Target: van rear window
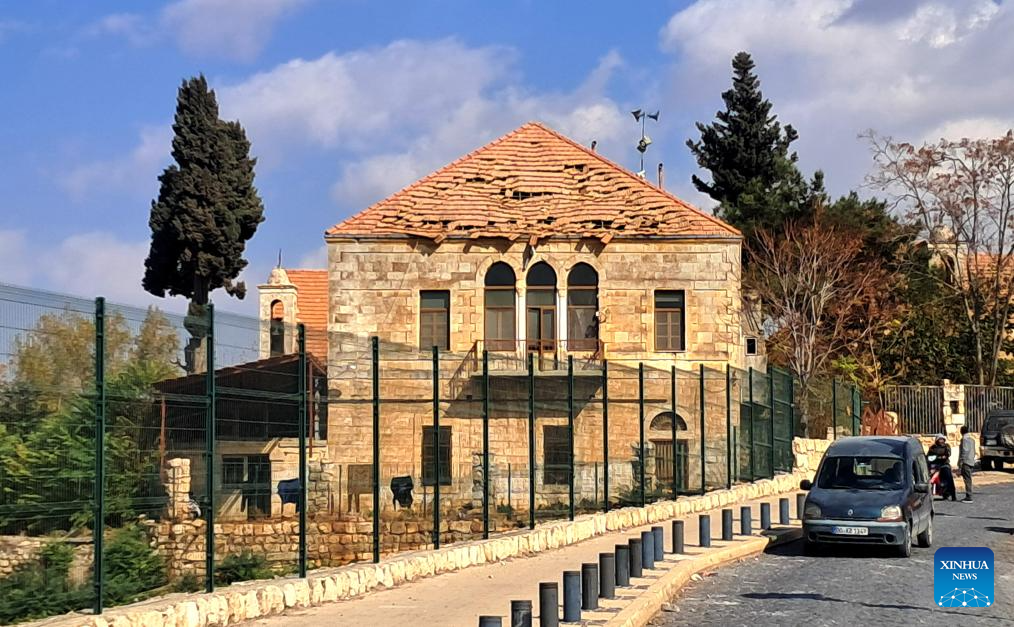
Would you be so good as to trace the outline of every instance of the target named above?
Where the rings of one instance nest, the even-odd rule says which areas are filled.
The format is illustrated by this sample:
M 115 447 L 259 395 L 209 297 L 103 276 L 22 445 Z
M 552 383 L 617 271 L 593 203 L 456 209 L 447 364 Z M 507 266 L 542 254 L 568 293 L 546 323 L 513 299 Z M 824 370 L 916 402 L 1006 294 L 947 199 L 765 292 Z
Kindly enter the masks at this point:
M 992 416 L 987 418 L 983 428 L 984 431 L 991 432 L 997 431 L 1007 426 L 1014 425 L 1014 416 Z

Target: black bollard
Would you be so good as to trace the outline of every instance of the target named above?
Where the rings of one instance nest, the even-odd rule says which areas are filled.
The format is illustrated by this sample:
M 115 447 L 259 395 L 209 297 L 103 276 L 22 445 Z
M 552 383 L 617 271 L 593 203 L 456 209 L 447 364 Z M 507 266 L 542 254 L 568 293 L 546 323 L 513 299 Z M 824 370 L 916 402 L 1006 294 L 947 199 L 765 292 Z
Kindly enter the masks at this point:
M 533 613 L 531 600 L 511 600 L 511 627 L 532 627 Z
M 684 520 L 674 520 L 672 523 L 673 551 L 674 554 L 680 554 L 684 553 Z
M 563 622 L 579 622 L 581 619 L 581 571 L 563 571 Z
M 558 627 L 559 623 L 559 591 L 558 584 L 554 582 L 541 582 L 539 588 L 539 601 L 540 605 L 539 616 L 540 620 L 539 623 L 540 627 Z
M 479 627 L 502 627 L 502 617 L 498 616 L 480 616 L 478 623 Z
M 746 536 L 752 535 L 752 511 L 750 506 L 741 506 L 741 530 L 740 534 Z
M 706 548 L 711 546 L 710 515 L 702 514 L 699 517 L 699 547 Z
M 593 610 L 598 608 L 598 564 L 594 563 L 584 563 L 581 568 L 582 582 L 582 610 Z
M 615 571 L 616 577 L 615 582 L 617 587 L 626 587 L 630 585 L 630 548 L 627 544 L 619 545 L 615 545 Z
M 733 511 L 727 507 L 722 510 L 722 541 L 729 541 L 733 540 Z
M 782 496 L 779 500 L 779 525 L 786 525 L 790 524 L 790 506 L 789 499 Z
M 762 502 L 760 505 L 760 523 L 761 529 L 766 530 L 771 529 L 771 505 L 767 502 Z
M 611 599 L 615 598 L 616 573 L 616 559 L 614 554 L 608 553 L 599 553 L 599 597 L 607 599 Z
M 805 507 L 806 493 L 800 493 L 796 495 L 796 516 L 797 520 L 802 520 L 804 512 Z
M 654 562 L 660 562 L 664 561 L 664 530 L 662 526 L 653 526 L 652 531 L 654 538 Z
M 643 531 L 641 535 L 642 561 L 642 566 L 644 569 L 651 570 L 655 568 L 654 561 L 654 534 L 650 531 Z
M 643 563 L 642 544 L 640 538 L 631 538 L 629 541 L 630 569 L 629 574 L 631 578 L 638 578 L 643 576 Z

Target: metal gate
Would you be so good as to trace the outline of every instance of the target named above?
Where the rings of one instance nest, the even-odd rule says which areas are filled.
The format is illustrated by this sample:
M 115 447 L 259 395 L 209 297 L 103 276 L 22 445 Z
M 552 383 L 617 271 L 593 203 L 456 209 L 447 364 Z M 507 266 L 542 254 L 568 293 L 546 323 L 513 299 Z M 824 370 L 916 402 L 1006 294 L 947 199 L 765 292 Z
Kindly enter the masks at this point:
M 944 432 L 943 402 L 944 402 L 943 388 L 939 386 L 899 385 L 884 387 L 884 409 L 897 414 L 901 432 L 907 434 L 932 434 Z
M 984 421 L 989 412 L 993 410 L 1009 410 L 1014 409 L 1014 387 L 993 387 L 978 385 L 964 385 L 965 409 L 965 423 L 974 434 L 980 432 Z

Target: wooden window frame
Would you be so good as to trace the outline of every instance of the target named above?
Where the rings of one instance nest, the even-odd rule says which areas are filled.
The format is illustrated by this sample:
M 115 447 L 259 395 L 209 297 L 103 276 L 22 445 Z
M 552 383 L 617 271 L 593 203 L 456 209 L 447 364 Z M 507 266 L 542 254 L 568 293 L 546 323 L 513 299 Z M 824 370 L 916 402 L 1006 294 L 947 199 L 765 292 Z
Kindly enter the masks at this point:
M 658 289 L 653 292 L 654 317 L 653 324 L 653 333 L 655 345 L 655 352 L 662 352 L 677 353 L 686 351 L 686 290 L 668 289 Z M 667 329 L 671 331 L 672 325 L 670 317 L 675 314 L 679 320 L 679 331 L 678 346 L 672 346 L 672 333 L 664 335 L 668 342 L 662 342 L 663 336 L 659 335 L 658 325 L 661 313 L 665 316 Z M 683 307 L 659 307 L 658 302 L 660 294 L 678 294 Z
M 422 455 L 421 480 L 423 486 L 433 486 L 433 458 L 435 451 L 433 443 L 434 435 L 434 426 L 422 426 Z M 440 435 L 446 434 L 446 441 L 437 444 L 445 450 L 441 453 L 440 466 L 438 470 L 440 477 L 440 486 L 452 485 L 453 478 L 452 473 L 452 426 L 440 425 Z
M 446 351 L 450 350 L 450 306 L 451 296 L 449 290 L 420 290 L 419 295 L 419 305 L 420 309 L 419 320 L 419 341 L 421 350 L 430 350 L 434 346 Z M 442 342 L 436 342 L 437 338 L 426 338 L 428 327 L 433 325 L 427 323 L 426 318 L 434 315 L 442 315 L 445 329 L 443 340 Z M 439 294 L 446 295 L 447 307 L 443 308 L 423 307 L 424 294 Z M 433 340 L 428 342 L 427 339 Z

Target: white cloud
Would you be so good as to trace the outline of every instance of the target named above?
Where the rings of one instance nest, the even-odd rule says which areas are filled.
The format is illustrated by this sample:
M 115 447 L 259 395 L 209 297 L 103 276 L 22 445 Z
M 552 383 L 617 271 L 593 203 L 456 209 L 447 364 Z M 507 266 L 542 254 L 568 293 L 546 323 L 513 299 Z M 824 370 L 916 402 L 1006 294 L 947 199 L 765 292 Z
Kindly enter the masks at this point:
M 160 22 L 173 31 L 181 48 L 189 54 L 222 56 L 245 61 L 254 59 L 268 40 L 277 22 L 303 4 L 305 0 L 245 0 L 241 3 L 231 0 L 179 0 L 163 9 Z
M 123 157 L 82 163 L 69 169 L 60 179 L 60 184 L 73 199 L 78 200 L 97 195 L 107 194 L 111 191 L 124 191 L 150 194 L 157 189 L 157 177 L 161 170 L 170 161 L 171 139 L 171 128 L 167 125 L 146 127 L 141 129 L 138 143 L 129 154 Z
M 327 246 L 323 245 L 316 249 L 303 255 L 300 259 L 296 268 L 313 269 L 322 269 L 327 268 L 328 257 L 327 250 Z
M 2 282 L 38 288 L 88 299 L 103 295 L 112 304 L 121 304 L 141 307 L 155 305 L 166 311 L 181 313 L 186 311 L 186 301 L 180 297 L 157 298 L 144 291 L 141 285 L 149 242 L 125 240 L 109 232 L 96 231 L 73 234 L 57 242 L 34 241 L 22 230 L 0 230 L 0 265 L 3 269 Z M 255 285 L 263 281 L 264 269 L 248 267 L 239 280 L 247 279 L 248 296 L 243 302 L 230 298 L 220 291 L 212 295 L 224 310 L 256 315 L 256 294 Z
M 860 184 L 870 162 L 867 149 L 855 136 L 868 128 L 914 141 L 937 129 L 959 128 L 962 120 L 1010 120 L 1009 104 L 1014 97 L 1014 76 L 1003 71 L 1014 59 L 1014 8 L 988 0 L 916 1 L 886 3 L 863 0 L 700 0 L 673 16 L 661 33 L 662 46 L 676 56 L 667 89 L 671 96 L 680 97 L 699 120 L 710 120 L 730 79 L 730 60 L 737 51 L 747 50 L 754 56 L 766 96 L 770 98 L 780 119 L 799 128 L 801 139 L 796 145 L 805 167 L 827 169 L 832 190 L 840 191 Z M 688 120 L 686 134 L 697 136 Z
M 531 119 L 539 119 L 581 142 L 598 141 L 603 148 L 629 131 L 619 104 L 605 95 L 609 80 L 623 63 L 617 52 L 608 53 L 580 85 L 570 92 L 537 92 L 525 88 L 516 69 L 517 54 L 511 49 L 498 47 L 471 47 L 453 39 L 431 41 L 399 40 L 386 46 L 338 54 L 331 52 L 313 60 L 295 59 L 237 84 L 218 88 L 223 117 L 240 119 L 247 129 L 261 163 L 269 167 L 281 160 L 283 153 L 308 146 L 344 153 L 339 176 L 331 195 L 345 208 L 360 208 L 396 190 L 436 168 Z
M 155 42 L 160 35 L 158 30 L 153 28 L 142 15 L 129 13 L 117 13 L 104 16 L 95 22 L 86 27 L 81 34 L 86 37 L 100 37 L 109 35 L 122 37 L 134 46 L 143 46 Z

